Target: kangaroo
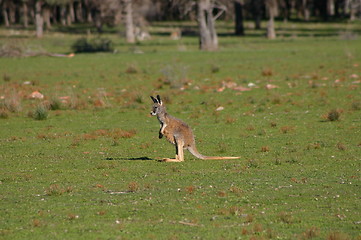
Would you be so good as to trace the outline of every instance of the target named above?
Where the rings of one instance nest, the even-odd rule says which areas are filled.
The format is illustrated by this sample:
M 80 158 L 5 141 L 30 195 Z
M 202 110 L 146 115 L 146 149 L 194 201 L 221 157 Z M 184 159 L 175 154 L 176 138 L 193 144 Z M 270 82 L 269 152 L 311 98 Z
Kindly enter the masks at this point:
M 191 129 L 185 122 L 170 115 L 166 111 L 166 109 L 159 95 L 155 99 L 152 95 L 153 104 L 151 114 L 152 115 L 157 117 L 160 123 L 159 138 L 160 139 L 164 136 L 171 143 L 175 145 L 176 149 L 176 154 L 175 159 L 169 158 L 162 159 L 166 162 L 184 162 L 184 154 L 183 149 L 187 149 L 191 154 L 200 159 L 209 160 L 237 159 L 241 157 L 227 157 L 209 156 L 205 156 L 199 153 L 195 145 L 195 138 L 193 133 Z

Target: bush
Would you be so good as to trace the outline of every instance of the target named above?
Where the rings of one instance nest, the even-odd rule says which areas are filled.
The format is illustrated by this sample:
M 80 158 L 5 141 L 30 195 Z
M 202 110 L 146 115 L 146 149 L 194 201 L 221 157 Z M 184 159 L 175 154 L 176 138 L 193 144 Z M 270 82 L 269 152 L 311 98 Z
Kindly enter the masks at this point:
M 335 110 L 332 110 L 328 113 L 327 118 L 329 121 L 338 121 L 340 117 L 340 112 L 338 110 L 334 109 Z
M 62 108 L 62 104 L 60 100 L 58 98 L 54 98 L 50 101 L 49 106 L 50 110 L 60 110 Z
M 112 52 L 113 50 L 113 44 L 111 40 L 110 39 L 102 38 L 95 38 L 91 39 L 85 38 L 79 38 L 72 46 L 72 50 L 77 53 L 81 53 L 98 52 Z
M 0 119 L 7 119 L 9 116 L 6 110 L 4 109 L 0 109 Z
M 44 106 L 41 104 L 39 105 L 38 105 L 32 115 L 32 117 L 36 120 L 43 120 L 47 119 L 48 115 L 48 109 Z

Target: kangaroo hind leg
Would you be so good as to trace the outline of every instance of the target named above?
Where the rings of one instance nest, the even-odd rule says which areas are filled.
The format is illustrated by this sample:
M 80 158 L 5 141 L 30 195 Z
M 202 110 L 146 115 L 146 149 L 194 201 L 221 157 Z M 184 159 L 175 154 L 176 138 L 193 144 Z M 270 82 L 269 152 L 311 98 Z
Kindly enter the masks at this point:
M 176 154 L 175 159 L 167 158 L 163 159 L 163 161 L 168 162 L 183 162 L 184 160 L 184 150 L 183 152 L 184 145 L 184 141 L 180 139 L 175 139 Z

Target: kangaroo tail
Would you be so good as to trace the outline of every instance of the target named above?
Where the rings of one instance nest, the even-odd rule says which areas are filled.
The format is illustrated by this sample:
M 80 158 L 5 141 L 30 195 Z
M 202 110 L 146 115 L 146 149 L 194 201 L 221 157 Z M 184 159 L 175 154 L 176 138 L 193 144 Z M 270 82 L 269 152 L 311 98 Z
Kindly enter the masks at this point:
M 190 153 L 194 156 L 200 159 L 205 159 L 208 157 L 206 156 L 205 156 L 199 153 L 195 146 L 191 146 L 187 148 Z
M 195 146 L 192 146 L 187 148 L 191 154 L 200 159 L 207 160 L 219 160 L 234 159 L 238 159 L 241 157 L 227 157 L 211 156 L 205 156 L 199 153 Z
M 203 159 L 208 160 L 221 160 L 234 159 L 238 159 L 241 157 L 231 157 L 225 156 L 227 157 L 213 156 L 205 156 L 205 158 Z

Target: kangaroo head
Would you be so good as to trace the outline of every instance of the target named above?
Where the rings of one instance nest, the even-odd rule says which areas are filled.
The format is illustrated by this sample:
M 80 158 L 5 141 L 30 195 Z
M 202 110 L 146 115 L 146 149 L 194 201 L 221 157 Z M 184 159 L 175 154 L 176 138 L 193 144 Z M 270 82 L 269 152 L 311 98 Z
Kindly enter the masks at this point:
M 163 104 L 162 100 L 161 100 L 159 95 L 158 94 L 156 98 L 155 98 L 152 96 L 150 96 L 153 101 L 152 109 L 151 114 L 152 115 L 154 116 L 165 111 L 165 106 Z

